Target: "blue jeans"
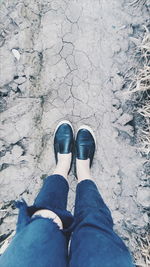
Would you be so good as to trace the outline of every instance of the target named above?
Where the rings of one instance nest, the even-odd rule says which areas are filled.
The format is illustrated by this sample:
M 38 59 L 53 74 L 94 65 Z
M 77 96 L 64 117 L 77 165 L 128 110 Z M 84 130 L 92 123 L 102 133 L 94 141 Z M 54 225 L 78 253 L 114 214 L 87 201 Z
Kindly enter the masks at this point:
M 133 267 L 131 256 L 127 248 L 121 239 L 113 230 L 113 223 L 110 211 L 104 202 L 94 182 L 90 180 L 84 180 L 77 185 L 74 217 L 66 209 L 68 192 L 69 188 L 67 181 L 61 175 L 54 175 L 47 177 L 42 188 L 34 202 L 33 206 L 28 207 L 24 201 L 20 202 L 17 204 L 20 210 L 17 223 L 16 234 L 11 243 L 4 253 L 0 258 L 0 267 Z M 56 223 L 54 223 L 51 219 L 39 217 L 31 218 L 32 214 L 36 211 L 41 209 L 48 209 L 53 211 L 59 216 L 63 223 L 63 230 L 60 230 Z M 68 245 L 70 238 L 71 240 L 68 254 Z

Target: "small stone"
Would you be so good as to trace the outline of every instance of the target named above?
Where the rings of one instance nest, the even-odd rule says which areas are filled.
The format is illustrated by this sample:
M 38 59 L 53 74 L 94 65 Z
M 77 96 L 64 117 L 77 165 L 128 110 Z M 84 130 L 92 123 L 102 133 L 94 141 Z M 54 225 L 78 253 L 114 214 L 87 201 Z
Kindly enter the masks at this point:
M 117 123 L 122 124 L 120 125 L 125 125 L 132 120 L 133 120 L 133 115 L 125 113 L 118 119 Z
M 20 54 L 18 50 L 16 49 L 12 49 L 12 52 L 17 60 L 19 61 L 20 57 Z
M 23 84 L 26 80 L 26 78 L 22 76 L 18 77 L 20 76 L 16 76 L 14 79 L 14 82 L 18 84 Z
M 21 92 L 21 93 L 25 93 L 26 91 L 26 86 L 27 88 L 26 83 L 22 83 L 24 84 L 19 84 L 19 86 L 18 87 Z

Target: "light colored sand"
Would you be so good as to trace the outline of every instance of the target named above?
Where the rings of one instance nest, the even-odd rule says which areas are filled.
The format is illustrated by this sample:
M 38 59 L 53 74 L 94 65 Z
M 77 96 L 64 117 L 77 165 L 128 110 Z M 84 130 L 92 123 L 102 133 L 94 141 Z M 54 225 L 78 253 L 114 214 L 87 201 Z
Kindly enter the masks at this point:
M 15 229 L 15 224 L 17 216 L 17 209 L 12 209 L 11 202 L 21 196 L 31 205 L 42 184 L 43 177 L 52 173 L 55 165 L 52 146 L 54 129 L 59 121 L 63 119 L 71 120 L 76 131 L 81 124 L 87 124 L 94 129 L 97 141 L 97 150 L 92 171 L 97 184 L 106 202 L 111 209 L 115 224 L 116 231 L 124 238 L 126 243 L 134 253 L 136 252 L 135 241 L 132 237 L 132 232 L 139 234 L 145 231 L 148 223 L 147 213 L 144 209 L 148 204 L 148 193 L 144 183 L 143 159 L 136 151 L 134 144 L 134 130 L 128 123 L 134 118 L 128 113 L 127 96 L 123 94 L 124 76 L 132 77 L 132 69 L 138 63 L 134 57 L 135 45 L 141 39 L 143 28 L 139 25 L 144 25 L 149 16 L 146 6 L 142 6 L 142 2 L 137 6 L 132 6 L 129 1 L 121 0 L 108 1 L 102 0 L 60 1 L 25 1 L 24 4 L 16 0 L 12 1 L 6 0 L 1 4 L 1 22 L 2 34 L 0 38 L 0 72 L 3 97 L 1 104 L 1 158 L 2 168 L 0 180 L 1 188 L 0 199 L 2 214 L 1 234 L 6 234 Z M 69 210 L 73 209 L 76 182 L 72 174 L 70 178 Z

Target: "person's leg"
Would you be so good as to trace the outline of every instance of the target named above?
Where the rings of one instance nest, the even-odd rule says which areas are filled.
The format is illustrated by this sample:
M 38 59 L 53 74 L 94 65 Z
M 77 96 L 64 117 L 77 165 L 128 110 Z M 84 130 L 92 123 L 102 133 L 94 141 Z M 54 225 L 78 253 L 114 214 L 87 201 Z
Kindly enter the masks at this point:
M 57 153 L 57 165 L 53 175 L 47 177 L 44 182 L 43 186 L 35 200 L 33 206 L 28 207 L 24 201 L 17 204 L 20 209 L 16 234 L 11 243 L 4 253 L 0 258 L 0 266 L 3 267 L 48 267 L 66 267 L 68 258 L 68 239 L 69 233 L 67 229 L 72 222 L 73 218 L 70 212 L 66 210 L 68 192 L 69 188 L 67 180 L 67 176 L 70 166 L 70 151 L 68 154 L 68 159 L 65 154 L 63 159 L 63 155 L 61 155 L 61 161 L 58 150 Z M 62 162 L 64 158 L 67 163 L 64 167 L 61 175 L 61 170 Z M 66 177 L 61 176 L 64 175 L 66 171 Z M 57 170 L 59 171 L 57 175 Z
M 69 262 L 69 267 L 133 267 L 131 257 L 129 252 L 125 245 L 121 239 L 113 230 L 113 222 L 110 211 L 104 202 L 94 182 L 91 178 L 90 169 L 89 163 L 91 163 L 92 155 L 89 161 L 85 156 L 90 154 L 90 147 L 89 143 L 87 144 L 86 153 L 84 149 L 84 131 L 82 134 L 80 131 L 80 136 L 77 135 L 77 140 L 76 144 L 77 156 L 76 163 L 78 182 L 76 193 L 75 209 L 74 214 L 75 218 L 74 229 L 72 236 L 70 249 Z M 85 142 L 91 138 L 91 136 L 85 135 Z M 80 142 L 82 145 L 82 153 L 80 153 Z
M 75 211 L 74 215 L 76 224 L 75 223 L 75 228 L 72 236 L 70 254 L 70 267 L 129 267 L 133 266 L 129 252 L 123 242 L 119 237 L 113 230 L 113 223 L 110 212 L 99 193 L 95 184 L 92 180 L 83 180 L 77 185 L 76 198 Z
M 25 203 L 21 204 L 20 211 L 16 234 L 8 248 L 0 258 L 0 266 L 3 267 L 45 267 L 67 267 L 67 244 L 68 242 L 66 234 L 64 231 L 64 227 L 66 228 L 71 223 L 72 219 L 71 214 L 66 211 L 66 206 L 68 190 L 68 185 L 66 179 L 59 175 L 54 175 L 47 177 L 43 186 L 35 201 L 33 206 L 27 207 Z M 46 209 L 47 215 L 42 214 L 44 210 L 42 209 Z M 55 216 L 54 218 L 52 214 L 48 214 L 51 210 Z M 61 226 L 61 221 L 63 225 L 63 230 L 60 230 Z

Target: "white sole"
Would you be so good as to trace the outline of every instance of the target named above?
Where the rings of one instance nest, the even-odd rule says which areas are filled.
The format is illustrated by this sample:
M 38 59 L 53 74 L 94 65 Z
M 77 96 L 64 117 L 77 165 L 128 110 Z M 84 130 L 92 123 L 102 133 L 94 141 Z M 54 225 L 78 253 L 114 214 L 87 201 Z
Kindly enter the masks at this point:
M 82 125 L 78 128 L 77 132 L 78 133 L 79 130 L 81 129 L 85 129 L 89 131 L 93 137 L 95 142 L 95 146 L 96 144 L 96 137 L 94 133 L 94 132 L 90 126 L 86 125 Z M 77 135 L 76 133 L 76 137 Z
M 70 121 L 66 120 L 61 120 L 63 121 L 60 121 L 56 127 L 55 131 L 54 132 L 54 136 L 55 138 L 55 134 L 57 130 L 59 127 L 60 126 L 65 123 L 68 123 L 66 124 L 70 125 L 70 126 L 72 129 L 74 135 L 74 130 L 72 124 L 71 125 Z

